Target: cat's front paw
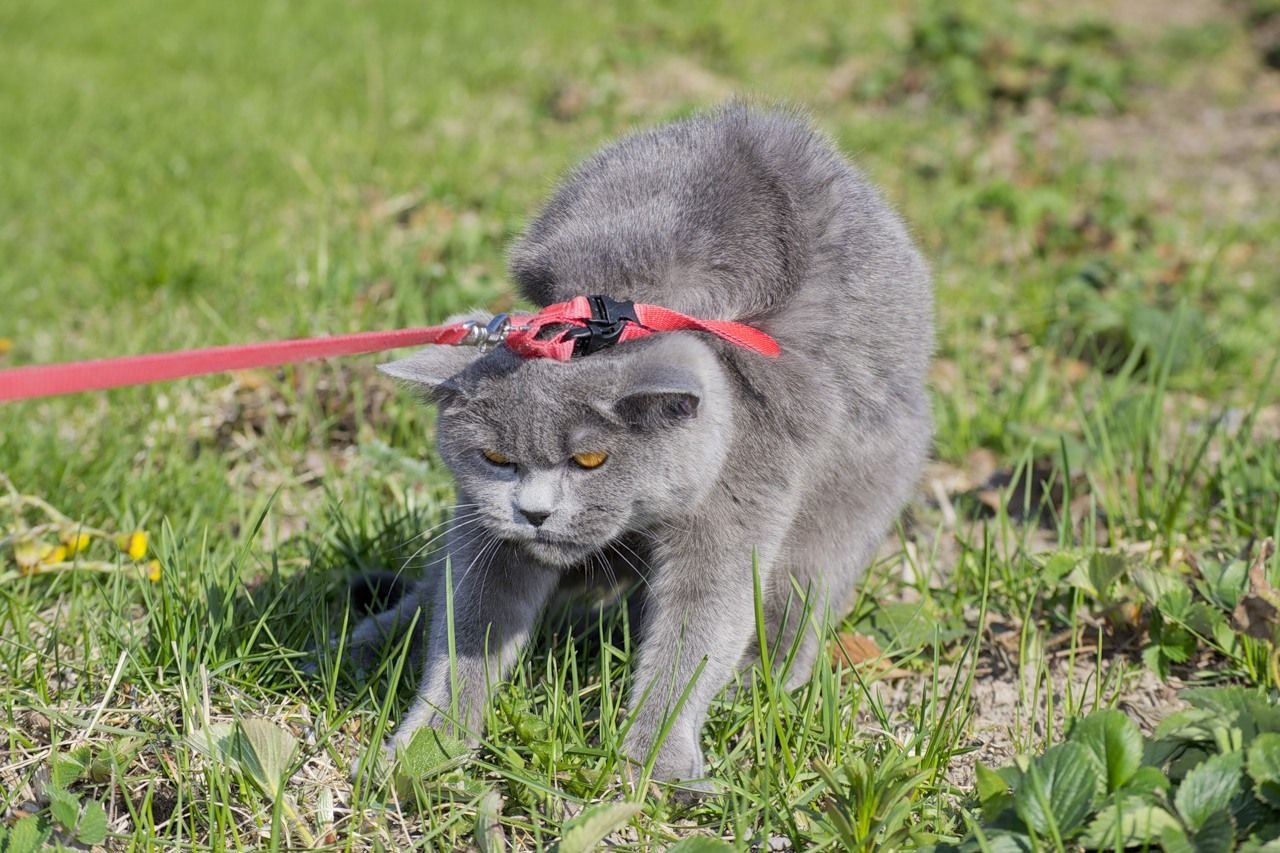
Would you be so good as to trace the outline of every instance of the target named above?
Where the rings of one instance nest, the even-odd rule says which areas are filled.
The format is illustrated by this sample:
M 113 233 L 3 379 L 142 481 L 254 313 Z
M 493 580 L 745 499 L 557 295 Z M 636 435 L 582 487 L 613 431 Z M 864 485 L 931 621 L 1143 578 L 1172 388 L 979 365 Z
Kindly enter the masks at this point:
M 654 781 L 673 783 L 697 783 L 705 780 L 705 771 L 701 746 L 695 732 L 682 736 L 673 730 L 659 747 L 650 775 Z M 624 742 L 622 751 L 629 763 L 636 767 L 641 766 L 650 752 L 653 739 L 635 734 L 633 729 Z

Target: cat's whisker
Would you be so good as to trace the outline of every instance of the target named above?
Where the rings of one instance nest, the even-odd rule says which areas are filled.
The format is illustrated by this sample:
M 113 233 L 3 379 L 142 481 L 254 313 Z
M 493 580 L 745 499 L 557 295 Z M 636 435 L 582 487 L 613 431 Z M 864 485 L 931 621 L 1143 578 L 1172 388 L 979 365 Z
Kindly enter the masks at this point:
M 652 593 L 653 589 L 649 582 L 645 568 L 646 561 L 628 544 L 622 540 L 616 540 L 608 545 L 632 570 L 646 590 Z M 642 565 L 638 566 L 619 549 L 624 546 Z
M 446 536 L 454 535 L 465 529 L 472 527 L 483 522 L 486 519 L 478 514 L 443 531 L 416 549 L 413 554 L 406 558 L 402 565 L 401 570 L 409 566 L 414 560 L 425 552 L 436 542 Z
M 492 561 L 493 556 L 498 552 L 500 540 L 496 538 L 491 538 L 481 546 L 469 564 L 462 577 L 456 584 L 456 589 L 461 589 L 473 570 L 482 558 L 486 558 L 485 568 L 481 570 L 479 597 L 482 601 L 488 567 Z
M 588 565 L 589 568 L 594 566 L 597 561 L 600 565 L 601 573 L 605 575 L 611 587 L 617 588 L 618 583 L 617 578 L 613 571 L 608 560 L 601 551 L 595 551 L 590 554 Z
M 470 516 L 454 520 L 451 526 L 437 534 L 417 548 L 414 555 L 415 557 L 419 554 L 425 551 L 442 538 L 472 526 L 485 520 L 484 516 L 478 513 L 476 513 Z
M 417 540 L 428 536 L 453 522 L 460 520 L 477 516 L 481 513 L 477 505 L 466 505 L 455 508 L 454 512 L 439 522 L 405 540 L 398 548 L 407 548 Z M 468 511 L 462 512 L 457 511 L 464 508 Z
M 483 601 L 485 588 L 491 567 L 500 549 L 500 540 L 494 538 L 485 546 L 487 550 L 487 554 L 484 565 L 481 569 L 481 576 L 480 596 Z
M 487 540 L 483 542 L 475 552 L 470 562 L 457 582 L 460 587 L 466 581 L 469 574 L 473 571 L 480 560 L 490 549 L 495 549 L 500 541 L 495 537 L 490 536 Z M 477 538 L 485 534 L 481 532 L 469 537 L 467 545 L 468 549 L 475 542 Z

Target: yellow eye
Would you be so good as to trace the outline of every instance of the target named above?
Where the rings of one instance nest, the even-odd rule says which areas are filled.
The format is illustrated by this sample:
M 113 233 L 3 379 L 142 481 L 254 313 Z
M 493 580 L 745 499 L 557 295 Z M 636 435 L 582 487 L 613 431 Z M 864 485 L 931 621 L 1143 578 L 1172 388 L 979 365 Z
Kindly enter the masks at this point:
M 496 451 L 486 449 L 482 451 L 484 457 L 492 464 L 502 466 L 510 465 L 511 461 L 508 457 L 501 453 Z
M 608 459 L 608 454 L 602 451 L 593 451 L 589 452 L 581 452 L 573 455 L 573 461 L 580 467 L 587 470 L 598 468 Z

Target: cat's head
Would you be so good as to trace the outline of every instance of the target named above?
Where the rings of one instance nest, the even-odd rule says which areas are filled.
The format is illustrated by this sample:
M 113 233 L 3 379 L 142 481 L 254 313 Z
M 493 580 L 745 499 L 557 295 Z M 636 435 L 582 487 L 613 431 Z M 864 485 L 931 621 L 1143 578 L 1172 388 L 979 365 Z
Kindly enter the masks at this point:
M 520 358 L 503 347 L 482 355 L 472 348 L 433 346 L 380 369 L 425 389 L 438 404 L 437 445 L 457 481 L 461 518 L 475 511 L 478 526 L 507 541 L 518 543 L 543 564 L 572 566 L 628 531 L 647 528 L 681 513 L 700 500 L 716 482 L 727 451 L 730 410 L 725 376 L 710 347 L 689 334 L 662 334 L 569 362 Z M 468 536 L 466 521 L 458 523 L 459 536 Z

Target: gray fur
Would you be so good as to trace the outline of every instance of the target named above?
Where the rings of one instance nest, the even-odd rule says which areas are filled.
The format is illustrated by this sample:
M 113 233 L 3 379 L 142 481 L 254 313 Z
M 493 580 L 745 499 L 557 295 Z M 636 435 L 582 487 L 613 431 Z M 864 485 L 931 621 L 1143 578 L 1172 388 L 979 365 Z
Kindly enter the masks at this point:
M 441 407 L 436 433 L 441 455 L 456 477 L 459 508 L 442 553 L 451 559 L 457 671 L 451 683 L 441 568 L 393 610 L 357 628 L 356 644 L 370 644 L 432 602 L 419 698 L 400 725 L 392 743 L 406 741 L 418 727 L 452 725 L 475 732 L 491 685 L 506 675 L 556 589 L 588 578 L 607 585 L 643 574 L 643 622 L 624 755 L 643 762 L 683 689 L 703 667 L 655 759 L 656 778 L 695 780 L 705 775 L 699 736 L 710 701 L 755 659 L 752 554 L 757 554 L 773 642 L 799 645 L 789 683 L 806 680 L 820 649 L 819 631 L 849 603 L 853 588 L 913 487 L 928 450 L 931 426 L 925 379 L 933 342 L 929 275 L 903 224 L 872 186 L 821 137 L 792 115 L 735 106 L 626 138 L 597 154 L 568 177 L 513 250 L 510 267 L 522 293 L 540 306 L 591 292 L 662 305 L 700 317 L 742 320 L 765 330 L 781 344 L 782 356 L 771 360 L 698 332 L 660 334 L 568 363 L 521 359 L 502 348 L 484 355 L 460 348 L 431 347 L 384 369 L 427 388 Z M 583 450 L 607 450 L 610 459 L 596 471 L 577 469 L 569 456 Z M 494 467 L 481 453 L 496 449 L 517 462 L 514 468 Z M 789 599 L 795 588 L 808 591 L 809 621 Z M 550 513 L 539 528 L 522 514 Z

